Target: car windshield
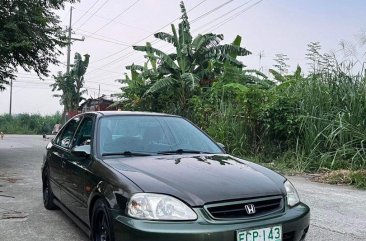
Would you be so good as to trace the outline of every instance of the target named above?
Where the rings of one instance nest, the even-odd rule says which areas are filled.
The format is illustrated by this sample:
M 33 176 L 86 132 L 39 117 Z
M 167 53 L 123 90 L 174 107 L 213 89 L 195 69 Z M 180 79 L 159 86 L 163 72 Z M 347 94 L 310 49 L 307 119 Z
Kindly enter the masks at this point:
M 115 116 L 103 117 L 100 122 L 98 140 L 99 152 L 102 156 L 113 155 L 122 155 L 161 154 L 204 153 L 222 153 L 221 149 L 201 131 L 189 122 L 184 119 L 179 117 L 163 116 L 129 116 Z

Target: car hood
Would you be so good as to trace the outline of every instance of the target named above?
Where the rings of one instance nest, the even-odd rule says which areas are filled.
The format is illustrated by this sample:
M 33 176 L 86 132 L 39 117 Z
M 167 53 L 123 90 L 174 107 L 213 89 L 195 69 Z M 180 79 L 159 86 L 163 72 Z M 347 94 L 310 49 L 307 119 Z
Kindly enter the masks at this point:
M 224 154 L 218 155 L 174 155 L 158 156 L 138 157 L 110 158 L 103 160 L 109 165 L 131 180 L 145 192 L 168 194 L 176 197 L 193 206 L 201 206 L 205 204 L 222 201 L 235 200 L 277 195 L 284 195 L 285 191 L 283 187 L 284 177 L 268 169 L 253 163 L 246 161 Z

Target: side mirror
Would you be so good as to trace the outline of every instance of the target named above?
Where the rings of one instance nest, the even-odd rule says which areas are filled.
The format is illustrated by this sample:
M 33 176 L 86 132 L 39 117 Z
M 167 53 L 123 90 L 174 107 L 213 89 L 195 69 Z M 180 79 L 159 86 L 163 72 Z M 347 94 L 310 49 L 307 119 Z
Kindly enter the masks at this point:
M 225 145 L 221 143 L 217 142 L 217 144 L 221 149 L 225 150 Z
M 90 156 L 91 150 L 91 149 L 90 145 L 83 145 L 81 146 L 75 146 L 71 151 L 72 154 L 78 157 L 82 157 L 86 158 Z

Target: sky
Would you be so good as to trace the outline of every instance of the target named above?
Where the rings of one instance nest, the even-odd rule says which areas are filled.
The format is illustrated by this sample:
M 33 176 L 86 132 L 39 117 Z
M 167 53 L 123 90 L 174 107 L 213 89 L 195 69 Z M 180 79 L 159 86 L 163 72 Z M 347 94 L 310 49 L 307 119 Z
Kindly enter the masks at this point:
M 366 31 L 366 0 L 217 0 L 185 0 L 185 4 L 191 24 L 193 35 L 210 32 L 224 34 L 225 40 L 221 43 L 231 43 L 237 35 L 242 36 L 242 46 L 251 51 L 252 55 L 239 59 L 249 68 L 261 69 L 265 74 L 273 66 L 275 54 L 282 53 L 286 54 L 289 58 L 290 71 L 295 69 L 298 64 L 305 69 L 307 61 L 305 57 L 307 46 L 310 42 L 320 42 L 324 52 L 337 52 L 340 48 L 339 42 L 343 41 L 354 44 L 355 48 L 359 47 L 360 34 Z M 74 41 L 71 48 L 71 63 L 76 52 L 90 55 L 90 63 L 85 78 L 85 86 L 89 93 L 83 97 L 98 97 L 99 87 L 101 95 L 109 95 L 119 92 L 120 84 L 114 80 L 121 78 L 126 71 L 125 66 L 132 64 L 142 64 L 144 60 L 143 53 L 132 50 L 132 45 L 144 45 L 147 41 L 152 42 L 154 47 L 167 51 L 172 51 L 171 45 L 161 41 L 157 41 L 152 35 L 157 32 L 171 32 L 170 23 L 178 24 L 180 15 L 179 0 L 83 0 L 73 5 L 72 18 L 73 39 L 85 37 L 85 41 Z M 33 73 L 29 73 L 19 70 L 19 74 L 13 85 L 13 96 L 12 113 L 35 113 L 44 115 L 62 111 L 62 107 L 49 86 L 53 82 L 52 75 L 56 75 L 58 71 L 66 71 L 66 47 L 59 58 L 60 64 L 56 66 L 50 66 L 50 76 L 41 80 Z M 0 114 L 9 113 L 9 87 L 6 91 L 0 92 Z M 70 10 L 70 4 L 66 4 L 65 9 L 57 12 L 65 29 L 69 22 Z

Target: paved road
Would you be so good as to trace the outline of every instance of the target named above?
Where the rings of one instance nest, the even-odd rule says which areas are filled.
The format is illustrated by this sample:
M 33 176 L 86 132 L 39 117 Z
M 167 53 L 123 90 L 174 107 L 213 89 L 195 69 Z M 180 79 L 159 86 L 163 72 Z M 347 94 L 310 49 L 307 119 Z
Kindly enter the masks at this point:
M 48 143 L 39 136 L 5 136 L 5 140 L 0 140 L 0 241 L 47 241 L 51 240 L 60 241 L 88 241 L 86 235 L 66 216 L 60 211 L 46 211 L 43 207 L 42 203 L 40 169 L 44 147 Z M 308 241 L 345 241 L 366 240 L 366 192 L 347 187 L 313 183 L 302 177 L 290 177 L 300 194 L 303 201 L 310 205 L 312 209 L 311 226 Z
M 44 209 L 42 202 L 42 198 L 40 169 L 42 162 L 43 150 L 48 142 L 42 139 L 41 135 L 37 136 L 5 136 L 4 140 L 0 140 L 0 237 L 0 241 L 47 241 L 51 240 L 58 241 L 87 241 L 88 239 L 84 233 L 65 215 L 60 211 L 48 211 Z

